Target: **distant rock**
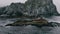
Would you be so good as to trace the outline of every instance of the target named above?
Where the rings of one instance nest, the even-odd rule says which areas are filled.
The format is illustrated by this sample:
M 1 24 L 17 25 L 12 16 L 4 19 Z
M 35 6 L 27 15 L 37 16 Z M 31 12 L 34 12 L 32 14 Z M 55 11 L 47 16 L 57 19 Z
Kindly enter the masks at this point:
M 5 14 L 7 15 L 17 17 L 15 16 L 19 17 L 18 16 L 20 17 L 21 16 L 25 16 L 34 17 L 32 18 L 37 17 L 43 16 L 44 17 L 49 17 L 53 15 L 58 15 L 58 13 L 56 9 L 56 7 L 53 3 L 52 0 L 27 0 L 24 4 L 22 3 L 11 3 L 11 5 L 8 5 L 10 6 L 0 8 L 0 15 Z
M 54 15 L 58 15 L 58 13 L 56 9 L 56 7 L 53 3 L 52 0 L 29 0 L 24 4 L 26 5 L 27 15 L 30 16 L 45 16 L 43 17 L 47 16 L 46 17 Z
M 2 15 L 6 8 L 7 7 L 0 7 L 0 15 Z
M 8 6 L 4 12 L 4 14 L 6 14 L 12 16 L 22 16 L 22 12 L 24 11 L 24 4 L 18 3 L 13 3 L 9 6 Z

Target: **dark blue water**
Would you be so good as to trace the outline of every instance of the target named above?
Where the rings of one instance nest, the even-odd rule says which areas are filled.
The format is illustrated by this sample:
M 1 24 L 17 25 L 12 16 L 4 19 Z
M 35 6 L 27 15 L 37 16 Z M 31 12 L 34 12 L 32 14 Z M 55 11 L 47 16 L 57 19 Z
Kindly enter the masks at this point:
M 0 34 L 60 34 L 60 27 L 42 27 L 42 28 L 34 26 L 29 25 L 27 26 L 5 26 L 6 24 L 11 23 L 12 23 L 18 19 L 14 18 L 12 19 L 0 19 Z M 51 18 L 46 19 L 49 21 L 54 21 L 59 22 L 60 18 L 60 16 L 55 16 Z

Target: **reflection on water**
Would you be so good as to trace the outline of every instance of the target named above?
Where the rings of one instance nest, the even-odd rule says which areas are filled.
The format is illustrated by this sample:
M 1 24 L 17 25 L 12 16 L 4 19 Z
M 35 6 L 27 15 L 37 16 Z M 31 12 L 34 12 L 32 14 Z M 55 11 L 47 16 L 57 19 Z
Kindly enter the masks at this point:
M 15 17 L 14 19 L 2 19 L 2 20 L 0 19 L 0 34 L 60 34 L 60 27 L 42 27 L 41 29 L 40 27 L 32 26 L 31 25 L 28 25 L 28 26 L 3 26 L 9 23 L 13 23 L 14 21 L 16 21 Z M 54 21 L 55 19 L 56 21 L 60 19 L 59 17 L 54 17 L 54 18 L 53 17 L 49 19 L 48 19 L 50 22 L 51 20 Z M 53 19 L 52 18 L 53 18 Z

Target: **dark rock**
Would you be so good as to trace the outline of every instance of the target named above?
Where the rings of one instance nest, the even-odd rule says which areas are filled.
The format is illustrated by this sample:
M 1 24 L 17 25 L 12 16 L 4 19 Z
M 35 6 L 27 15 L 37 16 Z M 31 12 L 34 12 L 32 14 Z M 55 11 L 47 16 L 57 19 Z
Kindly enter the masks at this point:
M 8 6 L 4 12 L 4 14 L 6 14 L 12 16 L 22 16 L 23 14 L 22 13 L 25 9 L 24 8 L 24 4 L 20 3 L 13 3 L 9 6 Z
M 15 23 L 17 24 L 12 23 L 14 24 L 8 24 L 4 26 L 26 26 L 30 25 L 40 27 L 45 27 L 43 26 L 52 27 L 60 27 L 60 23 L 52 22 L 51 22 L 47 24 L 41 24 L 43 25 L 39 24 L 21 24 L 21 23 L 19 24 Z
M 0 7 L 0 15 L 2 15 L 6 8 L 7 7 Z
M 40 25 L 36 24 L 32 24 L 33 26 L 42 27 L 46 26 L 49 27 L 60 27 L 60 23 L 54 22 L 49 22 L 51 23 Z
M 19 25 L 21 24 L 8 24 L 4 26 L 23 26 L 23 24 Z
M 42 16 L 46 17 L 54 15 L 58 15 L 58 13 L 56 9 L 56 7 L 53 3 L 52 0 L 29 0 L 25 3 L 26 5 L 27 15 L 30 16 Z
M 25 16 L 30 16 L 28 17 L 32 16 L 31 17 L 33 16 L 33 18 L 36 17 L 40 17 L 41 16 L 45 17 L 49 17 L 53 15 L 58 15 L 58 13 L 56 9 L 56 7 L 53 3 L 52 0 L 27 0 L 24 4 L 22 3 L 10 3 L 12 4 L 6 7 L 0 8 L 0 14 L 7 14 L 7 15 L 16 17 L 17 15 L 17 17 L 20 16 L 18 17 Z
M 24 20 L 17 21 L 11 24 L 7 24 L 6 26 L 25 26 L 29 25 L 41 27 L 46 26 L 51 27 L 55 27 L 60 26 L 60 23 L 54 22 L 48 22 L 47 20 L 40 18 L 41 19 L 36 20 L 38 19 L 30 21 Z
M 55 26 L 60 26 L 60 23 L 55 22 L 51 22 L 47 24 L 50 24 L 48 25 Z

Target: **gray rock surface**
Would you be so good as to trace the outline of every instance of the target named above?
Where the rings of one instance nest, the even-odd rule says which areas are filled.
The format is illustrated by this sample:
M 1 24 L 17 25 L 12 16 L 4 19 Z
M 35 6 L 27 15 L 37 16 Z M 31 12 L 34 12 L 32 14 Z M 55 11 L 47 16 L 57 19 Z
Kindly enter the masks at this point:
M 39 16 L 37 15 L 42 16 L 46 16 L 57 15 L 58 13 L 56 9 L 56 7 L 53 3 L 52 0 L 29 0 L 25 3 L 26 5 L 27 12 L 28 14 L 27 15 L 31 16 L 35 15 L 33 16 Z
M 24 4 L 22 3 L 10 3 L 12 4 L 8 6 L 2 9 L 3 8 L 0 8 L 0 12 L 2 12 L 2 14 L 6 14 L 12 16 L 21 16 L 22 15 L 27 16 L 31 16 L 38 17 L 42 16 L 46 17 L 54 15 L 58 15 L 58 13 L 56 9 L 56 7 L 53 3 L 52 0 L 27 0 Z

